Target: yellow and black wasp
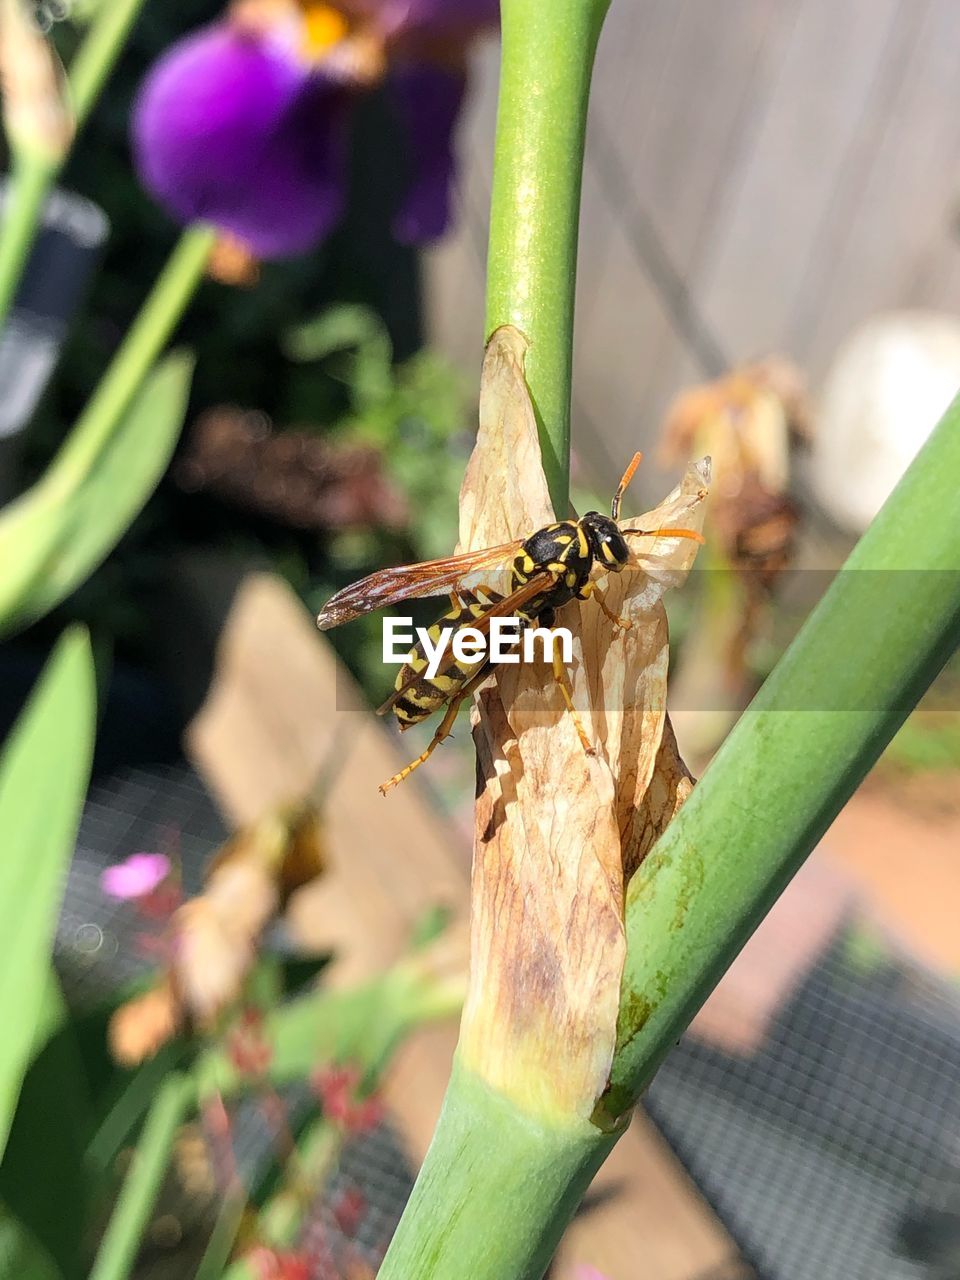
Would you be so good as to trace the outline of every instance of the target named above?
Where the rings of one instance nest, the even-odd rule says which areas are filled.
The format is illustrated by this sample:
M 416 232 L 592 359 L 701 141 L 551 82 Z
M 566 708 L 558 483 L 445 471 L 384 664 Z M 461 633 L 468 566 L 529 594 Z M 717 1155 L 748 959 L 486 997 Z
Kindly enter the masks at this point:
M 642 458 L 638 452 L 624 473 L 612 501 L 610 516 L 595 512 L 545 526 L 527 538 L 442 559 L 378 571 L 337 593 L 318 615 L 317 624 L 325 631 L 367 613 L 405 600 L 450 592 L 451 608 L 427 633 L 435 643 L 442 629 L 474 628 L 484 635 L 495 617 L 517 617 L 520 626 L 552 627 L 556 610 L 571 600 L 594 597 L 614 625 L 630 626 L 611 612 L 591 575 L 595 566 L 603 572 L 620 572 L 631 563 L 626 537 L 667 535 L 703 541 L 700 534 L 690 529 L 621 530 L 618 524 L 622 496 Z M 458 661 L 448 649 L 441 669 L 432 678 L 427 675 L 428 661 L 420 645 L 414 647 L 397 677 L 393 695 L 378 709 L 378 715 L 393 710 L 402 731 L 425 719 L 446 705 L 446 712 L 430 743 L 421 755 L 379 787 L 383 795 L 426 761 L 451 731 L 460 705 L 489 674 L 489 660 L 484 656 L 471 663 Z M 511 566 L 510 590 L 504 595 L 483 584 L 470 590 L 460 584 L 469 575 Z M 586 751 L 594 752 L 574 707 L 565 669 L 554 648 L 553 670 Z

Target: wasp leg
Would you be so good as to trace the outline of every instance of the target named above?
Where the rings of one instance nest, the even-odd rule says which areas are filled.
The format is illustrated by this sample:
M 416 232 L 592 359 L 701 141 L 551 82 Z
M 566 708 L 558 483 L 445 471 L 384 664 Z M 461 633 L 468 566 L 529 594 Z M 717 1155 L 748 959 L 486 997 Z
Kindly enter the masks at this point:
M 456 718 L 461 703 L 471 690 L 465 688 L 461 693 L 451 700 L 441 722 L 427 747 L 418 757 L 378 787 L 382 795 L 404 780 L 415 770 L 428 760 L 433 751 L 449 736 Z
M 578 594 L 581 599 L 585 599 L 589 597 L 594 596 L 601 610 L 615 628 L 626 631 L 630 629 L 633 625 L 631 620 L 615 614 L 607 605 L 605 595 L 598 587 L 594 581 L 589 581 Z
M 604 614 L 613 625 L 615 627 L 624 631 L 629 630 L 633 625 L 631 620 L 615 614 L 609 607 L 606 602 L 605 595 L 597 589 L 595 589 L 596 600 Z
M 567 709 L 573 719 L 576 730 L 585 752 L 589 756 L 593 756 L 597 753 L 586 733 L 580 716 L 574 705 L 565 667 L 558 651 L 554 648 L 552 664 L 554 677 L 562 692 Z

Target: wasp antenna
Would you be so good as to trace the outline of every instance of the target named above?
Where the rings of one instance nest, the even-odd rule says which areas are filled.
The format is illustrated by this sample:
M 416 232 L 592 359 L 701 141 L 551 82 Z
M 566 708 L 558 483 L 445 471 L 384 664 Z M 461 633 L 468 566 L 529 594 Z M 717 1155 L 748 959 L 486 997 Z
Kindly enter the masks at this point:
M 611 518 L 616 522 L 619 518 L 620 506 L 623 495 L 629 483 L 643 458 L 642 452 L 637 451 L 625 471 L 619 483 L 611 504 Z
M 705 545 L 705 538 L 700 532 L 685 528 L 661 527 L 654 530 L 626 529 L 622 530 L 625 536 L 661 537 L 661 536 L 690 539 L 702 545 Z

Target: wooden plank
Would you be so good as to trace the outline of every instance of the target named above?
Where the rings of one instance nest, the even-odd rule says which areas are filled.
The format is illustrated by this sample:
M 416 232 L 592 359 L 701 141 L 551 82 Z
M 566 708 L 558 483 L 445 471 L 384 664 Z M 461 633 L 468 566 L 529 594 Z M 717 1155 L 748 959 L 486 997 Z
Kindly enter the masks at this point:
M 960 151 L 960 113 L 952 109 L 960 60 L 960 29 L 954 0 L 929 0 L 905 8 L 915 23 L 898 44 L 897 59 L 889 72 L 883 109 L 873 130 L 865 133 L 862 144 L 865 153 L 847 202 L 836 208 L 816 273 L 811 266 L 809 311 L 814 324 L 802 351 L 815 377 L 821 376 L 838 348 L 855 326 L 877 311 L 895 307 L 935 305 L 956 309 L 956 293 L 951 291 L 950 272 L 955 285 L 959 250 L 955 227 L 957 158 Z
M 207 701 L 188 731 L 188 750 L 227 815 L 235 822 L 251 821 L 266 809 L 307 793 L 335 753 L 342 758 L 326 810 L 334 873 L 318 882 L 315 907 L 324 928 L 332 928 L 345 953 L 341 968 L 344 981 L 374 973 L 401 954 L 411 930 L 429 907 L 439 903 L 465 915 L 469 868 L 462 845 L 423 802 L 415 780 L 382 799 L 376 785 L 405 762 L 380 722 L 367 710 L 353 682 L 292 592 L 281 581 L 259 573 L 248 578 L 238 593 L 219 647 L 217 670 Z
M 852 148 L 869 144 L 870 119 L 864 119 L 874 78 L 894 36 L 901 7 L 897 0 L 871 0 L 870 4 L 837 5 L 831 0 L 807 0 L 797 7 L 796 23 L 770 96 L 749 160 L 717 231 L 708 262 L 697 277 L 703 306 L 738 360 L 781 345 L 787 340 L 792 305 L 803 283 L 811 243 L 828 210 Z
M 222 635 L 215 675 L 207 701 L 190 728 L 187 745 L 198 768 L 232 821 L 249 821 L 267 808 L 306 792 L 335 751 L 343 758 L 327 804 L 331 872 L 299 896 L 293 916 L 296 933 L 318 945 L 335 946 L 341 954 L 334 977 L 340 983 L 355 981 L 382 969 L 401 954 L 414 924 L 428 907 L 441 901 L 453 912 L 451 946 L 466 949 L 468 878 L 462 841 L 431 811 L 414 779 L 382 801 L 375 786 L 402 762 L 393 742 L 363 704 L 357 690 L 297 598 L 279 579 L 254 574 L 241 586 Z M 650 1124 L 638 1119 L 596 1184 L 617 1192 L 570 1229 L 559 1273 L 571 1278 L 574 1262 L 604 1259 L 611 1280 L 630 1280 L 638 1257 L 657 1259 L 656 1280 L 692 1280 L 725 1262 L 734 1252 L 728 1237 Z M 435 1125 L 455 1045 L 455 1028 L 446 1026 L 418 1035 L 405 1046 L 386 1084 L 387 1099 L 414 1159 L 422 1158 Z
M 620 459 L 634 447 L 650 447 L 659 418 L 674 392 L 701 372 L 651 284 L 598 167 L 600 136 L 625 167 L 631 193 L 650 217 L 710 325 L 734 359 L 783 345 L 820 377 L 837 345 L 855 324 L 878 308 L 954 304 L 960 276 L 954 159 L 960 146 L 960 115 L 951 109 L 960 44 L 955 0 L 858 0 L 845 6 L 822 0 L 623 0 L 611 6 L 598 52 L 588 134 L 575 343 L 576 398 L 581 408 L 575 441 L 581 458 L 609 485 Z M 472 375 L 478 364 L 483 322 L 483 271 L 496 98 L 496 49 L 489 45 L 478 53 L 471 103 L 460 134 L 463 215 L 453 235 L 427 257 L 431 338 Z M 651 498 L 659 486 L 650 468 L 637 493 Z

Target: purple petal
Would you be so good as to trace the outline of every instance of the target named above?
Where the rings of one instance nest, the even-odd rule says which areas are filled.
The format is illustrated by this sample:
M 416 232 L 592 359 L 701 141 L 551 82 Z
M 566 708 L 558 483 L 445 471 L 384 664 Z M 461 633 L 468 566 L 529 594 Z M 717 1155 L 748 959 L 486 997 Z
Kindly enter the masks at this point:
M 172 46 L 152 69 L 141 88 L 134 108 L 133 139 L 137 168 L 146 187 L 181 222 L 206 221 L 234 234 L 262 259 L 279 258 L 305 252 L 321 240 L 340 217 L 343 199 L 345 152 L 343 91 L 326 80 L 320 70 L 306 68 L 280 43 L 217 23 Z
M 467 39 L 479 30 L 496 28 L 499 22 L 500 8 L 499 0 L 371 0 L 360 0 L 357 7 L 375 10 L 382 27 L 393 35 L 410 33 Z
M 453 132 L 464 95 L 465 76 L 434 65 L 424 63 L 403 65 L 392 70 L 388 82 L 391 95 L 406 132 L 412 172 L 411 182 L 402 206 L 393 223 L 394 236 L 403 243 L 417 243 L 439 237 L 450 222 L 454 177 Z
M 140 853 L 132 855 L 122 862 L 108 867 L 101 873 L 100 886 L 105 895 L 120 900 L 128 900 L 142 897 L 150 893 L 168 877 L 170 870 L 170 860 L 163 854 Z

